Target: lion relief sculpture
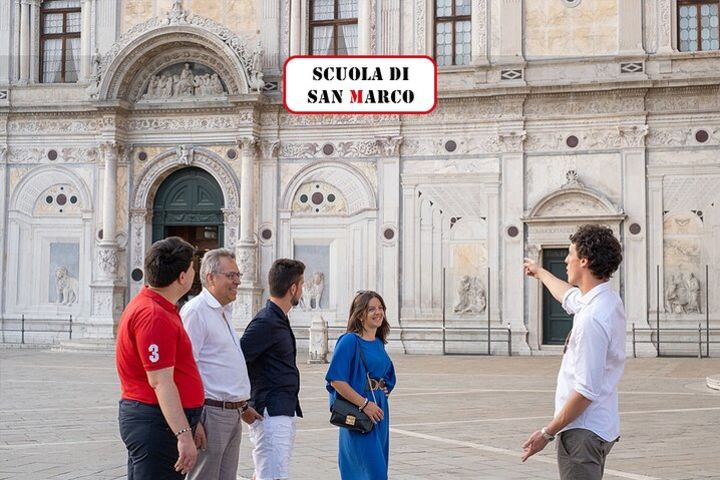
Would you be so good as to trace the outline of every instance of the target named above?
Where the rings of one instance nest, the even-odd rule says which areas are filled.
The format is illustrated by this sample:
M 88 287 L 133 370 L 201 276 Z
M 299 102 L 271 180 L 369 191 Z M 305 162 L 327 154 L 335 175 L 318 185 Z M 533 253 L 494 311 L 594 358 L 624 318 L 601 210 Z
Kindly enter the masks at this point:
M 305 310 L 316 310 L 320 309 L 321 298 L 324 290 L 324 273 L 320 272 L 314 272 L 309 283 L 305 283 L 303 289 L 303 294 L 300 301 L 301 307 Z
M 56 303 L 64 305 L 70 305 L 77 302 L 77 297 L 79 289 L 78 284 L 78 280 L 75 278 L 70 276 L 66 267 L 61 267 L 56 270 L 55 276 L 56 282 Z

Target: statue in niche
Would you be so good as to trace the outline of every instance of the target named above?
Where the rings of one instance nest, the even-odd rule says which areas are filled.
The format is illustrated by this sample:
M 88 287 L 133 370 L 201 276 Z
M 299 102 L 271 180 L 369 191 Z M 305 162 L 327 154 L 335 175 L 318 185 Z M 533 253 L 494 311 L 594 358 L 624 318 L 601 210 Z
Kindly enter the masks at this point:
M 305 283 L 303 289 L 303 294 L 300 301 L 301 307 L 305 310 L 316 310 L 320 309 L 321 298 L 324 288 L 324 273 L 320 272 L 314 272 L 309 283 Z
M 77 302 L 77 296 L 79 289 L 78 280 L 70 276 L 66 267 L 61 267 L 56 270 L 55 276 L 56 282 L 56 303 L 64 305 L 70 305 Z
M 700 300 L 700 284 L 698 280 L 693 273 L 690 273 L 686 281 L 687 291 L 687 302 L 686 311 L 690 312 L 694 312 L 701 313 Z
M 251 55 L 247 65 L 249 80 L 249 85 L 251 89 L 259 92 L 265 85 L 263 78 L 262 65 L 262 59 L 263 51 L 259 40 L 255 49 Z
M 456 295 L 456 300 L 453 309 L 455 313 L 463 314 L 468 313 L 479 313 L 485 310 L 486 306 L 486 294 L 485 289 L 479 277 L 475 276 L 463 275 L 460 280 Z

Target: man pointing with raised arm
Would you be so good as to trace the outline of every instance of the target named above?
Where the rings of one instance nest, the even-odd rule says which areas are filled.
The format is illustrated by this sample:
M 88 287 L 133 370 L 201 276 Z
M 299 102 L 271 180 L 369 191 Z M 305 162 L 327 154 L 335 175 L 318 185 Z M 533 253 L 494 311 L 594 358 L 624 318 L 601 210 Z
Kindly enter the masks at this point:
M 596 225 L 583 225 L 570 238 L 571 244 L 566 259 L 568 282 L 559 279 L 530 259 L 525 259 L 524 268 L 527 275 L 541 281 L 569 314 L 574 314 L 573 327 L 567 340 L 557 382 L 554 418 L 547 426 L 533 433 L 523 445 L 523 461 L 541 450 L 558 436 L 557 457 L 561 480 L 582 479 L 602 479 L 606 457 L 620 435 L 617 386 L 624 370 L 626 325 L 623 302 L 618 294 L 610 288 L 609 280 L 622 260 L 621 246 L 609 228 Z

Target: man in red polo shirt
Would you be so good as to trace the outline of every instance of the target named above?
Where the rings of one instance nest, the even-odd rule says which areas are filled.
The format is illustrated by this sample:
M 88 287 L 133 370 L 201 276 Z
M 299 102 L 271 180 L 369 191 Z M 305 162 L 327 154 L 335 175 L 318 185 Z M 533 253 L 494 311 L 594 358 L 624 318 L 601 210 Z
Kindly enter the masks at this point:
M 192 260 L 195 248 L 176 236 L 153 243 L 145 259 L 144 266 L 147 284 L 125 309 L 121 318 L 117 337 L 116 362 L 121 385 L 121 399 L 119 409 L 119 425 L 121 437 L 128 451 L 128 480 L 148 480 L 181 479 L 195 464 L 197 453 L 192 431 L 199 419 L 204 401 L 204 391 L 202 381 L 192 353 L 192 345 L 184 329 L 175 304 L 191 287 L 195 275 Z

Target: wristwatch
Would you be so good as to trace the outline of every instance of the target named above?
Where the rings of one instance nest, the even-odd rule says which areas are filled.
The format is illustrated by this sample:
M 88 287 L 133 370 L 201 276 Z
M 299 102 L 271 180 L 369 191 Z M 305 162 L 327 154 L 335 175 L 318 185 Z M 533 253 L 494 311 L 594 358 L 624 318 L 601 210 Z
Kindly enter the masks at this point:
M 548 442 L 555 440 L 555 436 L 548 433 L 545 427 L 544 426 L 541 430 L 541 433 L 544 439 Z

